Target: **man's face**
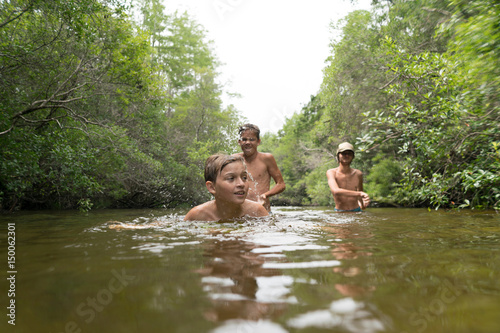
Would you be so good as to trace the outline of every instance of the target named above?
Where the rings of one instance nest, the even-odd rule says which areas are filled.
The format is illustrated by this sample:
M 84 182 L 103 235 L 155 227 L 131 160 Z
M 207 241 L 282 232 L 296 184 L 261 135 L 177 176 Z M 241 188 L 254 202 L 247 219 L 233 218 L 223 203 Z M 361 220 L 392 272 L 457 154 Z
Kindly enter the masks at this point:
M 257 151 L 257 147 L 260 143 L 260 140 L 259 140 L 254 132 L 250 130 L 246 130 L 242 132 L 238 141 L 244 155 L 249 156 L 255 154 Z

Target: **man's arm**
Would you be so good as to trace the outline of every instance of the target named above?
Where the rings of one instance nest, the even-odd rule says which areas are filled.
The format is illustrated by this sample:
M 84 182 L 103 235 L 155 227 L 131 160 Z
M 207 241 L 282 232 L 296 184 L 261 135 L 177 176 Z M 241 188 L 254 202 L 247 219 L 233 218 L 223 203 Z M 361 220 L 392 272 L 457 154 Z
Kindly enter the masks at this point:
M 275 185 L 268 191 L 262 194 L 261 197 L 264 199 L 278 194 L 284 191 L 286 187 L 282 174 L 273 155 L 271 154 L 267 154 L 265 161 L 269 174 L 274 181 L 275 181 Z

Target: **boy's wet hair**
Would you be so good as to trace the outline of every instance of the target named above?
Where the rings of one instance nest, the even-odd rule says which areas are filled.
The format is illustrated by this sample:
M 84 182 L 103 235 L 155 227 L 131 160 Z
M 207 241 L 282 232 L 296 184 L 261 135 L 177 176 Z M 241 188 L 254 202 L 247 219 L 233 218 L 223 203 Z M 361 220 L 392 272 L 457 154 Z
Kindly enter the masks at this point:
M 216 154 L 211 156 L 206 160 L 204 173 L 205 181 L 210 181 L 215 183 L 217 177 L 222 171 L 224 167 L 231 163 L 239 161 L 245 164 L 243 156 L 239 156 L 220 154 Z
M 260 130 L 258 126 L 252 124 L 246 123 L 248 124 L 244 124 L 239 127 L 239 134 L 241 138 L 241 135 L 244 131 L 249 130 L 253 132 L 256 136 L 259 141 L 260 139 Z

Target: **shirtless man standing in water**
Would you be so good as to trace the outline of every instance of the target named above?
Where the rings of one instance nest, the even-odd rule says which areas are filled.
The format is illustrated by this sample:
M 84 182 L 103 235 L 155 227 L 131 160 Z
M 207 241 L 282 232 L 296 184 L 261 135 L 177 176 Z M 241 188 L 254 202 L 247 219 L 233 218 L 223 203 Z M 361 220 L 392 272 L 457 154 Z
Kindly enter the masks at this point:
M 273 155 L 269 153 L 263 153 L 256 151 L 261 142 L 260 137 L 260 130 L 256 125 L 250 124 L 245 124 L 239 127 L 239 138 L 238 142 L 243 152 L 235 155 L 243 156 L 245 161 L 249 175 L 249 182 L 250 184 L 247 199 L 261 203 L 269 213 L 271 209 L 269 197 L 276 195 L 284 191 L 286 186 L 280 170 Z M 277 183 L 270 190 L 271 178 Z
M 366 208 L 370 202 L 370 198 L 363 190 L 363 175 L 361 171 L 350 167 L 351 164 L 354 158 L 354 148 L 350 143 L 344 142 L 339 145 L 336 156 L 339 163 L 339 167 L 330 169 L 326 172 L 329 186 L 334 198 L 335 204 L 335 211 L 342 212 L 359 212 Z

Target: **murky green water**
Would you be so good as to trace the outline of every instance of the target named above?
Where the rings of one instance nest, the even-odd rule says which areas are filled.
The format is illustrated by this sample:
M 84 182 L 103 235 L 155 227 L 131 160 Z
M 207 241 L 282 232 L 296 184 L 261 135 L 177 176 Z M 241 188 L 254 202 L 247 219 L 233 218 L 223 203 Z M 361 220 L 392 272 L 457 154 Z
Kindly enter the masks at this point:
M 370 209 L 365 213 L 337 214 L 329 208 L 277 208 L 272 218 L 222 223 L 182 222 L 184 211 L 116 210 L 96 211 L 86 214 L 74 212 L 48 212 L 22 213 L 0 216 L 0 266 L 4 277 L 0 286 L 0 303 L 3 310 L 0 332 L 212 332 L 216 333 L 287 332 L 500 332 L 500 215 L 494 212 L 439 212 L 416 209 Z M 8 268 L 8 222 L 15 225 L 15 264 Z M 15 299 L 15 327 L 9 324 L 9 303 Z

